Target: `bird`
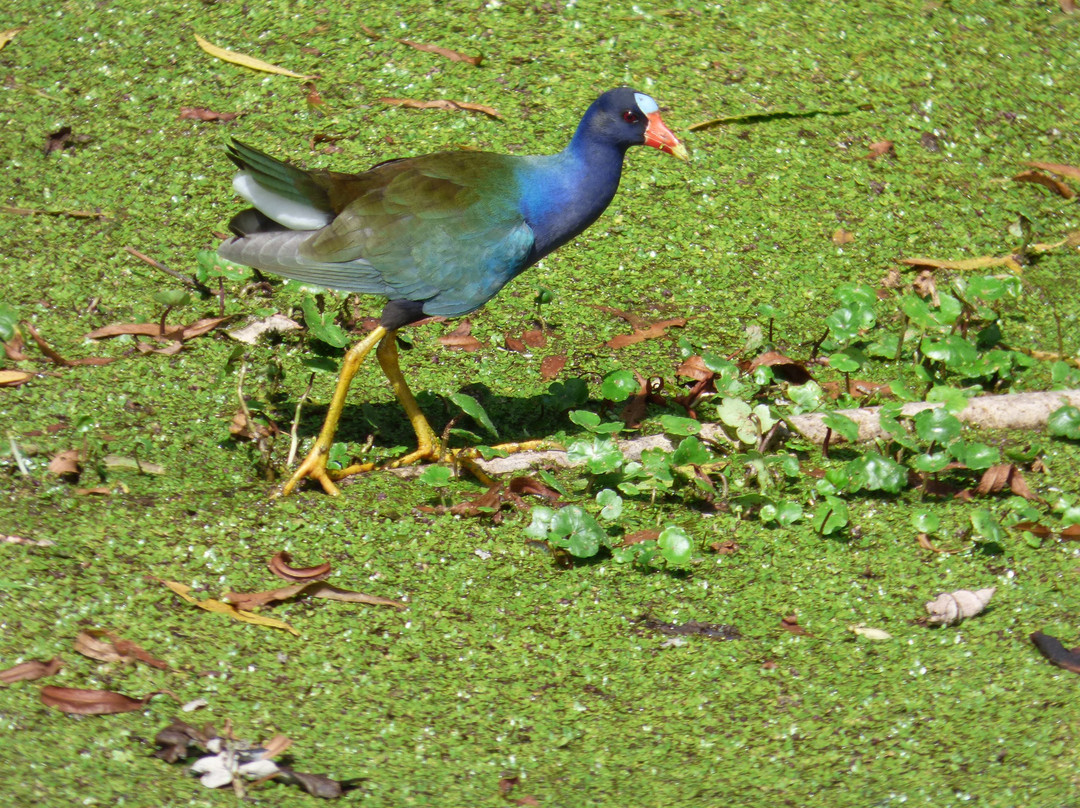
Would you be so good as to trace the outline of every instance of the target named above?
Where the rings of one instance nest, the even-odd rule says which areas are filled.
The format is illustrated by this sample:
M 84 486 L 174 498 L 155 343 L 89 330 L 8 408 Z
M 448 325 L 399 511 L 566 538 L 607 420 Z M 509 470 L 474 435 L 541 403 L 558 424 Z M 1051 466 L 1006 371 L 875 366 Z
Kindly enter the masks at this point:
M 328 495 L 339 495 L 338 480 L 376 467 L 368 463 L 328 470 L 327 459 L 353 376 L 372 350 L 416 433 L 417 449 L 383 466 L 397 467 L 446 456 L 399 368 L 396 333 L 405 326 L 431 316 L 460 317 L 483 306 L 517 275 L 585 230 L 605 211 L 617 191 L 627 148 L 647 145 L 685 161 L 689 152 L 662 120 L 657 102 L 650 95 L 626 86 L 604 92 L 587 108 L 566 148 L 553 155 L 512 155 L 462 149 L 388 160 L 360 173 L 302 169 L 233 139 L 225 150 L 238 169 L 232 189 L 252 206 L 233 216 L 229 224 L 233 237 L 219 245 L 218 255 L 229 261 L 305 283 L 347 292 L 381 296 L 387 299 L 376 327 L 347 351 L 319 437 L 280 493 L 290 495 L 306 478 L 318 482 Z

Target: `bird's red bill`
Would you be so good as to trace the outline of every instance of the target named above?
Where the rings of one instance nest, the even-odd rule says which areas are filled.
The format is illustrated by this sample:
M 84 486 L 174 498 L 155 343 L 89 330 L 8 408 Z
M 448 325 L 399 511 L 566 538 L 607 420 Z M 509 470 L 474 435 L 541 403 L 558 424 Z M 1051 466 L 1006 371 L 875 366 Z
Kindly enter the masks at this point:
M 667 127 L 662 120 L 659 112 L 654 112 L 647 115 L 648 124 L 644 136 L 645 145 L 653 147 L 683 160 L 688 160 L 688 153 L 686 148 Z

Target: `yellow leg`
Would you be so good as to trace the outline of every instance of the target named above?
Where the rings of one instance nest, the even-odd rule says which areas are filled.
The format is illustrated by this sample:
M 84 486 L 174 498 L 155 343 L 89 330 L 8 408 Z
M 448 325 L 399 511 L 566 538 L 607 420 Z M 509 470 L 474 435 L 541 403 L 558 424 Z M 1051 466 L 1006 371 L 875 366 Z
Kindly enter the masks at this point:
M 282 495 L 289 495 L 305 477 L 318 480 L 328 495 L 336 496 L 341 492 L 331 478 L 326 468 L 327 455 L 332 445 L 337 426 L 347 397 L 348 390 L 352 380 L 363 361 L 375 346 L 389 334 L 385 328 L 378 326 L 364 339 L 350 348 L 345 357 L 337 385 L 321 431 L 314 445 L 282 490 Z
M 304 478 L 318 480 L 328 495 L 336 496 L 341 492 L 334 481 L 354 474 L 372 471 L 376 466 L 371 463 L 354 464 L 342 470 L 328 470 L 325 466 L 352 379 L 366 357 L 377 344 L 376 356 L 399 402 L 405 411 L 417 437 L 417 449 L 387 464 L 384 468 L 397 468 L 425 460 L 440 461 L 444 455 L 439 440 L 425 417 L 400 370 L 396 340 L 396 331 L 379 326 L 347 352 L 333 397 L 322 428 L 314 445 L 282 490 L 282 496 L 291 494 Z M 451 453 L 454 460 L 485 484 L 491 485 L 492 479 L 473 461 L 477 454 L 474 449 L 461 449 Z M 535 440 L 497 446 L 509 454 L 541 447 L 544 442 Z

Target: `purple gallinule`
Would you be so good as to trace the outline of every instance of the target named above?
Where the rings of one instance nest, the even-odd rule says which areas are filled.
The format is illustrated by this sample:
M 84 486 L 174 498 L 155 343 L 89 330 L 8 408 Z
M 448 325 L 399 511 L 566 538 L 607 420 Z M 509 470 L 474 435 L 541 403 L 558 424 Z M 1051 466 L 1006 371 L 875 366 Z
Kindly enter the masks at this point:
M 350 292 L 379 295 L 388 299 L 377 327 L 348 351 L 321 431 L 312 449 L 282 490 L 287 495 L 307 476 L 319 481 L 329 495 L 340 493 L 333 480 L 373 468 L 372 463 L 328 471 L 326 460 L 353 376 L 372 348 L 419 440 L 416 450 L 389 464 L 389 468 L 443 456 L 440 445 L 399 369 L 396 342 L 397 329 L 428 316 L 458 317 L 478 309 L 519 273 L 582 232 L 600 216 L 616 193 L 626 150 L 633 145 L 649 145 L 685 160 L 689 153 L 661 120 L 657 103 L 650 96 L 626 87 L 605 92 L 588 108 L 567 148 L 549 156 L 513 156 L 471 151 L 455 151 L 387 161 L 359 174 L 303 170 L 233 140 L 227 153 L 239 169 L 232 186 L 253 206 L 232 218 L 229 229 L 237 236 L 221 245 L 218 253 L 228 260 L 307 283 Z

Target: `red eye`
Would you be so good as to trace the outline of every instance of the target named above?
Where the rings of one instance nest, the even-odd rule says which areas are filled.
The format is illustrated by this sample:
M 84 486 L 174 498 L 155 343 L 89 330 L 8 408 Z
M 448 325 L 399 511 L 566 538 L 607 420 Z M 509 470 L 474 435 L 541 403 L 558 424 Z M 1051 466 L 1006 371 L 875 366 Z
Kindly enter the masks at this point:
M 633 110 L 629 110 L 624 111 L 622 116 L 624 121 L 629 124 L 635 124 L 639 122 L 640 118 Z

